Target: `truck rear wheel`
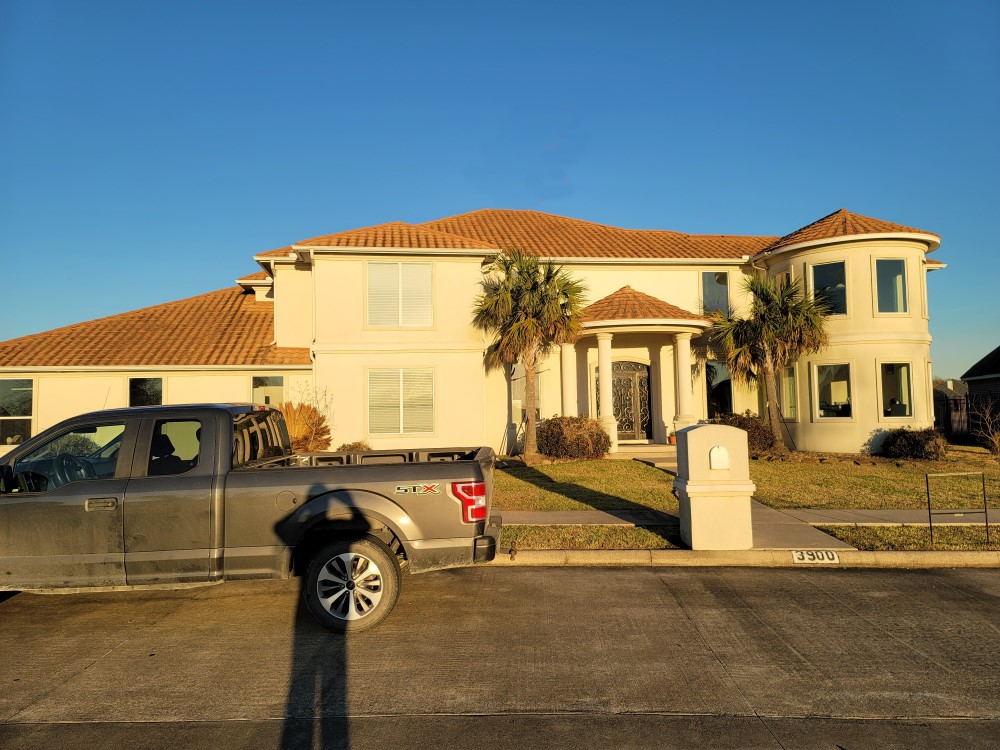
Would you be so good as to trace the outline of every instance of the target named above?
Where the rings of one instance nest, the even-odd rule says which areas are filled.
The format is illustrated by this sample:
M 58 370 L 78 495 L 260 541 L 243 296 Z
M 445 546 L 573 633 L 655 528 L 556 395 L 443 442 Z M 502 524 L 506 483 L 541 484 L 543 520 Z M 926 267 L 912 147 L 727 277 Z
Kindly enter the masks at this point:
M 306 604 L 313 616 L 325 627 L 338 632 L 355 632 L 375 626 L 389 615 L 398 600 L 401 582 L 399 564 L 390 550 L 379 540 L 369 535 L 358 539 L 335 541 L 321 549 L 312 559 L 307 569 L 303 592 Z

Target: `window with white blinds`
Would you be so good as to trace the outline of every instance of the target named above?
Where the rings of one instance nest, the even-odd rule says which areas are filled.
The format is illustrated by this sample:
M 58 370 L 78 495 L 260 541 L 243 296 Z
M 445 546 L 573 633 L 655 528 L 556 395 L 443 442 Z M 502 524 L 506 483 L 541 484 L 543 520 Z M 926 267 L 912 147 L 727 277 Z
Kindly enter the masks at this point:
M 434 429 L 434 378 L 432 369 L 385 368 L 368 370 L 368 410 L 370 434 L 390 434 L 431 433 Z
M 367 263 L 367 322 L 369 326 L 378 327 L 429 326 L 433 325 L 432 296 L 432 271 L 430 263 L 371 262 Z

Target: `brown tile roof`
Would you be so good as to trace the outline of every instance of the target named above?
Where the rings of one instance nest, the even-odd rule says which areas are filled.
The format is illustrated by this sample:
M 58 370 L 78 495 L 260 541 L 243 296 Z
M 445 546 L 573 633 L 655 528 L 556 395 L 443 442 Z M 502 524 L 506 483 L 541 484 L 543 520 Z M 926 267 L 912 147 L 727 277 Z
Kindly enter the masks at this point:
M 384 224 L 311 238 L 295 244 L 300 246 L 323 247 L 397 248 L 418 249 L 462 249 L 499 250 L 498 246 L 480 238 L 476 239 L 445 231 L 438 231 L 423 225 L 415 225 L 403 222 L 390 222 Z
M 763 249 L 769 252 L 800 243 L 856 235 L 879 234 L 895 234 L 904 233 L 937 236 L 923 230 L 849 212 L 843 208 L 818 220 L 779 239 Z
M 273 339 L 273 303 L 257 302 L 254 295 L 235 286 L 194 297 L 81 323 L 0 343 L 0 367 L 140 366 L 203 365 L 263 365 L 310 364 L 308 348 L 278 348 L 269 344 Z
M 652 296 L 636 291 L 629 286 L 625 286 L 612 294 L 588 306 L 583 312 L 583 322 L 618 320 L 645 320 L 658 319 L 702 321 L 704 318 Z
M 244 276 L 237 279 L 237 283 L 244 283 L 258 281 L 271 281 L 273 280 L 270 274 L 263 270 L 261 271 Z
M 256 254 L 255 257 L 262 258 L 272 258 L 287 257 L 294 254 L 294 252 L 290 245 L 285 247 L 281 248 Z
M 662 230 L 632 230 L 528 210 L 484 209 L 422 224 L 424 227 L 490 242 L 506 250 L 516 249 L 539 256 L 558 258 L 702 258 L 735 259 L 756 253 L 778 238 L 772 236 L 694 235 Z

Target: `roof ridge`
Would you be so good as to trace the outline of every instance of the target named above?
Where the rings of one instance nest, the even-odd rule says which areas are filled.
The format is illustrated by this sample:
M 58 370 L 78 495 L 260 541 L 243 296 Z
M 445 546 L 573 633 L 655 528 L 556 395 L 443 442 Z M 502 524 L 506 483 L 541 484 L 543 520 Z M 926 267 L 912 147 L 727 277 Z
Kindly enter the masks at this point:
M 316 246 L 321 240 L 327 244 L 319 246 L 336 246 L 334 242 L 335 238 L 342 238 L 346 239 L 352 236 L 370 233 L 378 234 L 379 230 L 390 228 L 402 228 L 433 237 L 452 238 L 469 247 L 478 247 L 484 249 L 494 249 L 493 243 L 486 243 L 482 240 L 456 233 L 434 228 L 422 223 L 414 223 L 395 220 L 363 227 L 350 229 L 318 236 L 296 242 L 294 246 Z M 441 246 L 448 247 L 457 243 L 453 242 Z

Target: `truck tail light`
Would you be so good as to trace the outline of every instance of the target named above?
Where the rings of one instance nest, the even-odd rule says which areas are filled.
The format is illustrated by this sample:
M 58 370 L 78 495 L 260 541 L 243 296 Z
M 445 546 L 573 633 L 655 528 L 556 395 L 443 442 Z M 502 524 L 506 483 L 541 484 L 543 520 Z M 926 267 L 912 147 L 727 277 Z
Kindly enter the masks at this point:
M 487 511 L 486 502 L 486 482 L 463 482 L 451 484 L 452 493 L 460 500 L 462 508 L 462 520 L 467 523 L 473 523 L 486 520 Z

